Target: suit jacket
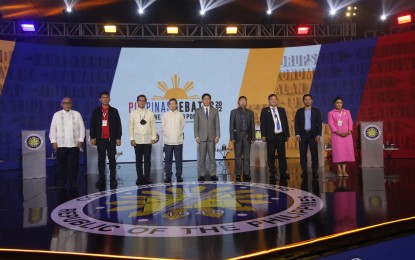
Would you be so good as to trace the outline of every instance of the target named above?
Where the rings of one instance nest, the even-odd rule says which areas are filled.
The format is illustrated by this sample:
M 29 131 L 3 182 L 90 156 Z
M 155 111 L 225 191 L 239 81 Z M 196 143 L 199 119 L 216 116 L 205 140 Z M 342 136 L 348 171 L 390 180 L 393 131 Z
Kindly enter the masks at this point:
M 316 137 L 317 135 L 321 136 L 322 134 L 322 118 L 320 110 L 316 108 L 312 107 L 311 110 L 311 133 L 313 137 Z M 305 108 L 301 108 L 296 111 L 295 120 L 295 135 L 299 135 L 300 137 L 304 137 L 306 133 L 305 132 Z
M 232 110 L 230 116 L 230 125 L 229 123 L 230 139 L 233 140 L 238 140 L 237 132 L 240 131 L 240 117 L 241 111 L 239 108 Z M 248 136 L 249 140 L 253 141 L 255 138 L 255 129 L 254 114 L 252 110 L 246 109 L 247 119 Z
M 116 140 L 117 139 L 121 139 L 122 133 L 122 129 L 120 117 L 117 109 L 110 106 L 108 111 L 108 115 L 109 131 L 110 139 Z M 90 138 L 93 139 L 97 138 L 98 139 L 102 138 L 102 113 L 101 106 L 96 108 L 95 108 L 92 113 L 90 121 Z
M 264 108 L 263 108 L 261 112 L 260 119 L 261 137 L 266 137 L 268 143 L 269 142 L 275 141 L 275 127 L 274 123 L 273 114 L 269 106 Z M 277 108 L 279 115 L 283 132 L 284 138 L 286 141 L 290 136 L 288 122 L 286 114 L 285 109 L 280 107 L 277 107 Z
M 209 116 L 207 120 L 204 109 L 204 106 L 203 106 L 195 110 L 194 119 L 194 136 L 195 138 L 199 137 L 201 141 L 214 141 L 216 137 L 220 137 L 220 126 L 219 115 L 218 110 L 210 106 L 209 111 Z

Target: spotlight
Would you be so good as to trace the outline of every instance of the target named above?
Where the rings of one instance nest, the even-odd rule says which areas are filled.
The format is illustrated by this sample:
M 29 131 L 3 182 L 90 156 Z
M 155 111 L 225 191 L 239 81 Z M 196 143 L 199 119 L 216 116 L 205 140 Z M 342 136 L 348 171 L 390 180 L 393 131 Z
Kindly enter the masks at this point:
M 227 26 L 226 29 L 226 33 L 229 34 L 237 34 L 237 27 L 235 26 Z
M 138 12 L 139 14 L 143 14 L 144 10 L 140 8 L 139 7 Z
M 68 6 L 66 9 L 67 14 L 68 13 L 71 13 L 72 12 L 72 8 Z
M 168 26 L 167 29 L 167 33 L 170 34 L 178 34 L 178 27 L 176 26 Z
M 405 15 L 397 17 L 397 21 L 399 25 L 410 23 L 412 21 L 412 17 L 409 13 L 408 15 Z
M 115 25 L 104 25 L 104 31 L 107 33 L 116 33 L 117 29 Z
M 336 14 L 336 10 L 335 9 L 331 9 L 330 11 L 330 15 L 334 16 Z
M 383 21 L 386 20 L 386 15 L 382 14 L 384 15 L 381 15 L 380 19 Z
M 23 31 L 28 32 L 35 32 L 35 28 L 34 24 L 24 23 L 25 24 L 21 24 L 21 27 Z
M 268 16 L 269 15 L 273 12 L 269 9 L 267 11 Z
M 297 34 L 300 35 L 305 35 L 309 33 L 309 31 L 310 27 L 306 26 L 299 26 L 297 29 Z
M 200 13 L 202 16 L 205 14 L 205 10 L 201 10 Z

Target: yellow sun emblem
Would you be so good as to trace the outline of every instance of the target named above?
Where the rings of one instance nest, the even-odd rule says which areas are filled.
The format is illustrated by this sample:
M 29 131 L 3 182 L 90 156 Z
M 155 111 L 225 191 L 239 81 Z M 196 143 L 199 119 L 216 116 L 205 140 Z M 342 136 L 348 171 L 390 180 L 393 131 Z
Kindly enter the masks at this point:
M 152 100 L 167 100 L 171 98 L 182 99 L 199 99 L 199 95 L 194 95 L 188 96 L 187 92 L 194 88 L 194 82 L 192 81 L 187 81 L 182 89 L 181 87 L 180 89 L 180 79 L 181 78 L 176 75 L 174 75 L 171 79 L 173 87 L 171 88 L 170 89 L 164 81 L 159 81 L 156 86 L 166 94 L 163 96 L 157 96 L 157 95 L 152 98 Z
M 378 135 L 378 130 L 374 127 L 372 127 L 368 129 L 367 132 L 367 136 L 371 138 L 377 137 Z
M 236 211 L 247 211 L 256 212 L 254 205 L 269 204 L 268 195 L 264 194 L 254 194 L 252 190 L 239 190 L 232 193 L 229 187 L 218 188 L 205 192 L 206 187 L 202 186 L 196 186 L 191 189 L 190 194 L 186 194 L 182 188 L 176 188 L 170 187 L 164 192 L 154 190 L 148 191 L 143 191 L 138 195 L 133 195 L 121 196 L 118 201 L 109 202 L 105 203 L 110 206 L 109 212 L 120 212 L 125 211 L 129 212 L 129 217 L 136 217 L 162 214 L 163 218 L 170 220 L 174 220 L 183 218 L 189 214 L 188 209 L 198 209 L 200 215 L 207 217 L 218 218 L 222 216 L 224 212 L 217 208 L 224 208 Z
M 37 148 L 41 145 L 41 141 L 39 137 L 35 136 L 30 136 L 27 141 L 27 145 L 31 148 Z

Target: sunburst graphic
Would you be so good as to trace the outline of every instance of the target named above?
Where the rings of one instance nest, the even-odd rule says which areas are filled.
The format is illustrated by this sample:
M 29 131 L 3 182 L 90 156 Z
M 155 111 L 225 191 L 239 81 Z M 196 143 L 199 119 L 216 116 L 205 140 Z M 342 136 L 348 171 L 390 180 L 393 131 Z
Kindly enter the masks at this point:
M 152 100 L 167 100 L 171 98 L 182 99 L 199 99 L 199 95 L 193 95 L 189 96 L 187 93 L 192 89 L 195 87 L 193 81 L 187 81 L 182 89 L 181 87 L 180 89 L 180 79 L 181 78 L 176 75 L 174 75 L 171 79 L 173 88 L 169 88 L 165 82 L 163 81 L 159 81 L 156 86 L 166 94 L 163 96 L 157 96 L 157 95 L 152 98 Z
M 165 192 L 154 190 L 145 190 L 137 195 L 129 195 L 119 196 L 118 201 L 106 202 L 109 207 L 108 211 L 113 212 L 127 212 L 129 218 L 149 216 L 162 215 L 164 219 L 172 221 L 183 218 L 189 215 L 192 209 L 196 209 L 198 214 L 202 217 L 219 218 L 225 213 L 221 208 L 236 211 L 241 211 L 256 212 L 254 205 L 269 204 L 268 195 L 264 194 L 256 194 L 251 190 L 238 190 L 231 192 L 233 188 L 227 187 L 219 187 L 206 192 L 206 186 L 200 185 L 190 189 L 190 194 L 185 192 L 182 187 L 168 187 Z

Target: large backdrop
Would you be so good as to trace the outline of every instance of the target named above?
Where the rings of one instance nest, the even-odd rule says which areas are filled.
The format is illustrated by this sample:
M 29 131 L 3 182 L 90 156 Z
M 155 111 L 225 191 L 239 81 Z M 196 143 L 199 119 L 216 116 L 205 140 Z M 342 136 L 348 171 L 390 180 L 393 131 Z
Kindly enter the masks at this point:
M 179 110 L 184 113 L 186 121 L 184 160 L 196 160 L 196 146 L 193 134 L 193 109 L 200 107 L 202 93 L 211 93 L 213 105 L 220 110 L 221 130 L 220 145 L 229 143 L 229 111 L 236 107 L 239 95 L 247 95 L 249 107 L 255 111 L 256 122 L 258 126 L 260 109 L 267 105 L 267 96 L 271 93 L 277 94 L 280 106 L 286 108 L 292 137 L 294 128 L 293 122 L 296 109 L 302 106 L 302 96 L 310 92 L 314 98 L 314 105 L 322 110 L 323 122 L 327 122 L 327 114 L 333 107 L 333 100 L 337 95 L 344 98 L 344 107 L 351 110 L 354 121 L 384 121 L 384 139 L 400 147 L 393 157 L 415 158 L 415 32 L 389 36 L 330 44 L 301 47 L 256 49 L 203 49 L 71 47 L 0 41 L 0 149 L 1 168 L 18 168 L 21 155 L 21 130 L 48 130 L 53 113 L 60 109 L 60 100 L 67 95 L 73 99 L 73 108 L 81 113 L 88 129 L 91 111 L 99 104 L 99 92 L 111 91 L 111 105 L 119 109 L 123 125 L 123 145 L 118 149 L 124 153 L 118 160 L 125 162 L 134 161 L 133 150 L 129 145 L 128 130 L 128 114 L 136 108 L 136 95 L 145 94 L 148 98 L 148 108 L 154 112 L 159 124 L 163 112 L 167 110 L 167 100 L 172 97 L 179 99 Z M 287 144 L 289 157 L 298 157 L 298 145 L 294 137 Z M 328 128 L 325 126 L 325 142 L 329 137 Z M 46 142 L 49 154 L 51 149 L 47 138 Z

